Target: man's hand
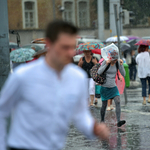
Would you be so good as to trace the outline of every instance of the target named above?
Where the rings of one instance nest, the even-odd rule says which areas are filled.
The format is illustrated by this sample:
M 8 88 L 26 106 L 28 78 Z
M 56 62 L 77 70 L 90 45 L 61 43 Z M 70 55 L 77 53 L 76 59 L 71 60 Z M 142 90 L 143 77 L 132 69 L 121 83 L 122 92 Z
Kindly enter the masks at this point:
M 107 60 L 106 63 L 108 66 L 111 62 L 111 60 Z
M 98 63 L 96 58 L 93 58 L 92 61 L 94 64 L 94 65 Z
M 120 65 L 123 65 L 123 61 L 124 60 L 120 59 Z
M 104 140 L 108 140 L 110 135 L 109 129 L 107 127 L 104 123 L 99 124 L 95 122 L 94 129 L 94 134 L 100 138 L 98 139 Z
M 83 63 L 83 59 L 81 57 L 78 64 L 78 66 L 82 67 Z

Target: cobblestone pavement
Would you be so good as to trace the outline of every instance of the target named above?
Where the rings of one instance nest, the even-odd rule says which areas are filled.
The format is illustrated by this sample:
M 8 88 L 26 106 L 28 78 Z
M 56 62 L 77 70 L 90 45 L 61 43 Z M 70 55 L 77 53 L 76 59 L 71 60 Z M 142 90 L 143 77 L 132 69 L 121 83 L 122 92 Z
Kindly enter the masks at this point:
M 141 88 L 137 88 L 139 89 L 129 89 L 127 90 L 128 98 L 128 102 L 126 106 L 125 106 L 124 102 L 124 98 L 125 97 L 121 96 L 121 101 L 122 111 L 121 118 L 126 120 L 128 122 L 122 128 L 118 129 L 116 126 L 116 119 L 115 110 L 107 112 L 106 115 L 106 123 L 109 128 L 110 128 L 111 134 L 110 138 L 108 143 L 97 140 L 95 140 L 91 141 L 87 139 L 72 126 L 70 127 L 70 131 L 68 135 L 66 146 L 63 150 L 100 150 L 98 149 L 105 150 L 150 150 L 150 103 L 145 106 L 142 105 Z M 99 99 L 99 105 L 96 107 L 91 108 L 91 111 L 94 117 L 99 121 L 100 121 L 100 112 L 101 102 Z

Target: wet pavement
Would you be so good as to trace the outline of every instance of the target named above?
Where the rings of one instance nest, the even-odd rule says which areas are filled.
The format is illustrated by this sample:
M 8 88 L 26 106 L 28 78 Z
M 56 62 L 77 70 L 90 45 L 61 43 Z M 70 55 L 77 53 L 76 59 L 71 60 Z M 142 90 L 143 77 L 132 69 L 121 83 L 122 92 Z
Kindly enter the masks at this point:
M 127 121 L 126 125 L 118 129 L 116 126 L 116 119 L 115 110 L 111 111 L 107 111 L 105 119 L 107 121 L 105 121 L 111 132 L 111 135 L 108 143 L 97 140 L 93 140 L 93 141 L 87 139 L 87 138 L 77 131 L 73 125 L 71 125 L 66 144 L 66 146 L 63 150 L 100 150 L 98 149 L 105 150 L 150 150 L 150 104 L 147 103 L 146 107 L 142 105 L 141 88 L 136 88 L 138 89 L 127 89 L 128 98 L 128 102 L 126 106 L 125 105 L 124 100 L 124 96 L 121 96 L 121 106 L 122 110 L 121 119 L 123 119 Z M 97 107 L 93 107 L 91 108 L 91 112 L 96 119 L 100 122 L 100 112 L 101 102 L 99 98 L 99 103 Z

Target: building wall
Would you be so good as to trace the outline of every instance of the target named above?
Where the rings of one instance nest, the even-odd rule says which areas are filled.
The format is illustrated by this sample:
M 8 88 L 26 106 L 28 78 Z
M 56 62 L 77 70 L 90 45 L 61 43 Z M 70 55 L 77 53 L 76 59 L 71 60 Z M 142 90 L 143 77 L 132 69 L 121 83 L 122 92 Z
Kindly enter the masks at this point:
M 9 25 L 9 29 L 14 30 L 22 29 L 23 24 L 22 19 L 22 1 L 20 0 L 8 0 L 8 13 Z
M 9 25 L 9 29 L 14 30 L 22 30 L 23 28 L 23 21 L 22 0 L 8 0 L 8 7 Z M 45 29 L 46 23 L 52 20 L 53 20 L 53 5 L 52 0 L 36 0 L 37 2 L 37 6 L 38 24 L 38 28 L 36 29 Z M 87 28 L 93 28 L 93 21 L 97 20 L 96 10 L 94 5 L 93 4 L 93 0 L 86 0 L 89 1 L 89 8 L 88 13 L 89 11 L 89 22 L 90 26 Z M 58 19 L 62 19 L 63 17 L 63 13 L 65 12 L 61 12 L 59 9 L 59 6 L 63 6 L 63 1 L 61 0 L 55 0 L 55 10 L 56 18 Z M 78 0 L 74 0 L 75 12 L 75 25 L 78 25 L 78 12 L 77 8 Z

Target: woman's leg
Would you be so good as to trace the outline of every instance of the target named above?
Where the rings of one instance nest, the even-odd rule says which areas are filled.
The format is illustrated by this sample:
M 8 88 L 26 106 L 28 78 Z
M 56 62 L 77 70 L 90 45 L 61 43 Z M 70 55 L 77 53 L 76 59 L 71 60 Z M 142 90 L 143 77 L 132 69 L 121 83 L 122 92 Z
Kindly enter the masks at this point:
M 110 111 L 111 110 L 110 105 L 111 107 L 111 100 L 110 98 L 107 102 L 107 110 Z
M 120 120 L 121 109 L 120 106 L 120 96 L 116 96 L 115 98 L 114 96 L 114 100 L 116 107 L 116 112 L 117 122 L 121 121 Z
M 143 100 L 143 104 L 146 105 L 146 94 L 147 82 L 147 78 L 141 78 L 140 81 L 141 79 L 142 87 L 142 94 Z
M 114 108 L 112 104 L 112 100 L 111 98 L 110 105 L 111 110 L 115 109 Z
M 107 101 L 102 101 L 101 116 L 101 122 L 104 122 L 105 114 L 107 105 Z
M 120 121 L 121 110 L 120 103 L 120 96 L 116 96 L 115 98 L 114 96 L 114 100 L 116 107 L 116 111 L 117 123 L 118 121 L 117 126 L 120 127 L 126 123 L 126 121 L 124 120 Z
M 91 101 L 90 105 L 93 105 L 95 94 L 95 83 L 93 79 L 91 77 L 89 80 L 89 93 Z
M 149 97 L 148 103 L 150 103 L 150 77 L 146 78 L 148 79 L 148 83 L 149 87 L 148 85 L 149 89 L 148 93 Z

